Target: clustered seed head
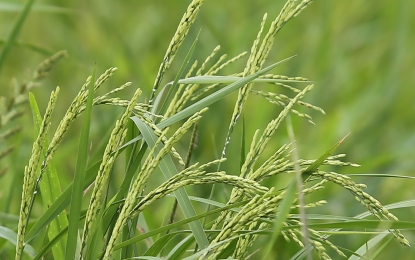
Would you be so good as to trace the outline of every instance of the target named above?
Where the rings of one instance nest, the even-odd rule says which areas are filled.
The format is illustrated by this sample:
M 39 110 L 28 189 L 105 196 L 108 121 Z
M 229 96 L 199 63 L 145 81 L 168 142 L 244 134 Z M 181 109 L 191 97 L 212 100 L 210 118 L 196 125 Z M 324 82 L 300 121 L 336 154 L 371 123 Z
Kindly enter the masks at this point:
M 348 190 L 354 195 L 356 200 L 364 206 L 377 218 L 381 220 L 398 220 L 398 218 L 392 214 L 377 200 L 361 189 L 367 186 L 354 183 L 348 176 L 340 174 L 333 172 L 326 172 L 320 171 L 313 174 L 313 175 L 318 176 L 327 180 L 335 183 L 343 187 Z M 397 239 L 400 243 L 406 246 L 410 246 L 408 240 L 401 234 L 399 230 L 389 230 Z
M 137 89 L 126 110 L 121 117 L 116 123 L 104 152 L 103 159 L 98 172 L 97 176 L 95 180 L 95 185 L 91 197 L 86 217 L 82 239 L 81 252 L 84 248 L 90 235 L 89 232 L 96 218 L 98 212 L 98 208 L 100 203 L 101 194 L 108 179 L 111 168 L 113 167 L 114 161 L 118 154 L 118 144 L 123 142 L 125 138 L 127 131 L 127 122 L 135 106 L 142 91 L 139 89 Z
M 173 37 L 167 50 L 162 63 L 161 64 L 157 75 L 149 102 L 151 105 L 155 94 L 166 71 L 170 66 L 176 54 L 178 49 L 181 45 L 189 30 L 191 26 L 194 22 L 201 6 L 205 0 L 193 0 L 189 5 L 187 10 L 183 16 Z
M 166 137 L 163 135 L 161 130 L 155 125 L 151 119 L 144 115 L 135 115 L 148 126 L 153 129 L 155 134 L 159 137 L 161 137 L 163 142 L 167 142 L 167 137 Z M 185 164 L 182 158 L 179 153 L 178 153 L 174 147 L 171 148 L 171 153 L 178 161 L 180 165 L 184 166 Z
M 249 151 L 252 152 L 252 156 L 246 160 L 244 164 L 249 166 L 246 171 L 248 174 L 253 171 L 253 167 L 261 154 L 264 150 L 271 137 L 274 133 L 282 121 L 286 116 L 291 109 L 294 104 L 306 93 L 313 88 L 313 85 L 310 85 L 307 87 L 288 103 L 286 107 L 281 111 L 278 117 L 270 122 L 267 126 L 255 147 L 253 151 Z
M 185 105 L 189 101 L 200 85 L 201 84 L 189 84 L 184 91 L 180 98 L 174 106 L 174 111 L 178 112 L 178 111 L 182 110 Z M 220 49 L 220 45 L 218 45 L 213 51 L 205 60 L 197 71 L 195 76 L 201 76 L 206 67 L 208 63 L 217 53 Z M 226 54 L 222 56 L 221 56 L 217 62 L 203 75 L 213 75 L 216 73 L 213 73 L 224 59 L 226 58 Z
M 41 174 L 45 171 L 56 150 L 58 146 L 62 140 L 70 125 L 74 120 L 78 116 L 85 110 L 89 92 L 88 87 L 93 77 L 89 76 L 79 92 L 72 102 L 70 106 L 59 124 L 57 129 L 47 150 L 46 157 L 45 161 L 42 163 Z M 113 75 L 117 68 L 113 67 L 106 70 L 96 81 L 94 87 L 94 91 L 98 90 L 101 85 Z
M 254 195 L 259 192 L 264 193 L 268 191 L 268 188 L 264 187 L 253 181 L 245 179 L 232 175 L 228 175 L 224 172 L 216 172 L 206 173 L 203 169 L 209 165 L 213 165 L 219 163 L 219 159 L 196 168 L 194 164 L 194 166 L 179 173 L 168 180 L 151 192 L 136 205 L 130 213 L 129 218 L 133 218 L 145 209 L 145 208 L 156 200 L 166 196 L 184 186 L 204 184 L 221 183 L 228 184 L 239 188 L 248 194 Z
M 94 99 L 94 105 L 102 105 L 100 104 L 106 105 L 117 106 L 127 108 L 130 103 L 131 102 L 127 100 L 123 100 L 119 98 L 105 98 L 98 100 Z M 165 118 L 161 115 L 155 114 L 148 111 L 148 108 L 152 107 L 151 106 L 147 106 L 146 104 L 140 103 L 135 105 L 133 109 L 133 113 L 138 116 L 144 116 L 144 114 L 147 114 L 151 116 L 151 117 L 164 119 Z
M 140 193 L 142 191 L 148 180 L 165 155 L 170 152 L 173 146 L 185 133 L 194 123 L 201 119 L 201 114 L 207 111 L 208 108 L 204 108 L 190 117 L 165 143 L 158 153 L 153 159 L 153 157 L 158 146 L 162 141 L 168 129 L 168 127 L 164 130 L 151 150 L 142 168 L 133 184 L 131 189 L 127 196 L 125 203 L 117 220 L 110 238 L 105 252 L 104 259 L 111 259 L 112 254 L 115 243 L 121 231 L 122 226 L 126 223 L 136 204 Z
M 63 50 L 58 52 L 49 58 L 44 61 L 40 64 L 39 65 L 33 74 L 33 80 L 36 81 L 45 78 L 52 68 L 55 63 L 57 62 L 61 59 L 68 56 L 68 55 L 67 51 Z
M 23 185 L 22 199 L 19 220 L 17 237 L 16 250 L 16 259 L 19 260 L 21 259 L 23 250 L 25 245 L 24 242 L 24 238 L 28 222 L 30 211 L 36 191 L 36 174 L 38 166 L 43 150 L 49 126 L 50 126 L 50 121 L 53 110 L 56 103 L 58 93 L 60 89 L 57 87 L 55 91 L 52 92 L 50 98 L 44 117 L 40 126 L 39 133 L 33 145 L 32 150 L 31 158 L 30 158 L 28 166 L 25 167 Z
M 87 213 L 82 238 L 81 253 L 86 245 L 97 216 L 101 195 L 118 152 L 118 146 L 125 138 L 127 131 L 126 127 L 129 116 L 133 113 L 147 126 L 153 129 L 158 138 L 154 146 L 150 151 L 127 195 L 105 249 L 104 259 L 110 259 L 122 229 L 129 219 L 135 217 L 152 203 L 185 186 L 202 184 L 223 183 L 234 186 L 227 205 L 246 199 L 250 201 L 238 211 L 223 211 L 211 229 L 216 229 L 222 223 L 222 229 L 210 244 L 218 245 L 200 258 L 215 259 L 230 243 L 227 239 L 234 237 L 239 231 L 256 229 L 264 231 L 275 217 L 287 191 L 284 189 L 278 192 L 261 185 L 260 181 L 280 173 L 295 173 L 294 166 L 301 166 L 303 171 L 317 160 L 289 160 L 291 144 L 285 144 L 259 167 L 255 168 L 257 161 L 284 118 L 290 113 L 304 118 L 314 124 L 310 115 L 297 111 L 293 105 L 298 104 L 325 113 L 323 109 L 299 100 L 314 87 L 310 85 L 301 90 L 284 83 L 293 82 L 307 82 L 307 78 L 268 74 L 259 77 L 265 79 L 272 79 L 273 84 L 289 89 L 297 95 L 293 98 L 280 94 L 252 89 L 252 82 L 242 87 L 239 91 L 221 158 L 199 166 L 199 163 L 193 164 L 169 179 L 143 197 L 140 197 L 149 179 L 168 152 L 178 159 L 180 164 L 185 165 L 181 157 L 173 147 L 193 124 L 198 123 L 207 107 L 191 116 L 170 138 L 166 137 L 168 129 L 160 130 L 155 124 L 152 118 L 164 119 L 182 110 L 189 100 L 194 100 L 220 84 L 213 84 L 198 91 L 199 84 L 180 84 L 177 91 L 164 116 L 148 112 L 155 94 L 166 71 L 170 66 L 190 27 L 194 22 L 203 0 L 193 0 L 184 15 L 172 39 L 159 69 L 150 98 L 149 104 L 136 104 L 141 92 L 138 88 L 131 101 L 108 97 L 109 95 L 124 89 L 132 84 L 129 82 L 101 96 L 94 98 L 93 105 L 103 104 L 126 107 L 126 111 L 116 123 L 104 152 L 103 159 L 98 172 Z M 208 172 L 207 168 L 222 163 L 234 128 L 250 92 L 258 94 L 272 103 L 284 107 L 278 116 L 270 122 L 261 135 L 259 129 L 255 133 L 239 176 L 229 175 L 222 171 Z M 16 250 L 16 259 L 21 260 L 24 245 L 24 238 L 31 207 L 36 190 L 36 172 L 43 150 L 51 115 L 59 89 L 52 93 L 37 139 L 33 146 L 31 159 L 25 169 L 24 182 Z M 251 52 L 243 73 L 234 73 L 234 77 L 245 77 L 259 71 L 262 67 L 273 44 L 274 36 L 288 21 L 299 14 L 313 0 L 288 0 L 278 16 L 272 23 L 268 32 L 261 41 L 267 15 L 263 17 L 258 34 L 251 48 Z M 369 209 L 371 213 L 379 219 L 398 220 L 380 202 L 362 190 L 367 185 L 354 183 L 350 177 L 333 172 L 317 171 L 311 175 L 323 180 L 307 188 L 300 188 L 302 194 L 307 195 L 323 188 L 326 182 L 333 182 L 350 191 L 360 203 Z M 75 118 L 85 110 L 89 92 L 88 87 L 92 80 L 89 76 L 60 123 L 47 150 L 40 174 L 46 169 L 64 135 Z M 207 75 L 215 75 L 226 66 L 246 55 L 245 52 L 225 62 L 227 55 L 223 55 L 207 70 L 208 64 L 221 49 L 218 45 L 195 72 L 196 76 Z M 305 237 L 315 249 L 321 259 L 330 259 L 323 244 L 333 249 L 340 255 L 345 257 L 343 252 L 315 230 L 309 229 L 310 237 Z M 4 98 L 0 98 L 0 127 L 6 122 L 18 116 L 18 112 L 10 110 L 12 106 L 24 100 L 19 96 L 13 98 L 6 104 Z M 238 239 L 232 258 L 243 259 L 249 249 L 257 238 L 258 234 L 249 234 Z M 67 52 L 59 52 L 41 64 L 32 76 L 35 81 L 45 77 L 54 62 L 65 56 Z M 303 248 L 303 243 L 298 236 L 307 236 L 299 229 L 285 229 L 281 233 L 286 241 L 292 239 Z M 355 163 L 339 161 L 343 154 L 328 157 L 321 165 L 360 167 Z M 115 72 L 117 68 L 110 68 L 93 83 L 95 92 Z M 304 205 L 297 205 L 298 197 L 295 197 L 292 208 L 311 208 L 326 204 L 325 199 Z M 408 240 L 397 230 L 389 230 L 402 244 L 409 246 Z M 290 218 L 282 224 L 286 227 L 294 225 L 303 225 L 300 221 Z M 0 134 L 0 141 L 20 130 L 16 128 Z M 196 60 L 185 77 L 190 77 L 196 69 L 198 63 Z M 24 85 L 26 89 L 34 83 Z M 10 112 L 3 116 L 5 110 Z

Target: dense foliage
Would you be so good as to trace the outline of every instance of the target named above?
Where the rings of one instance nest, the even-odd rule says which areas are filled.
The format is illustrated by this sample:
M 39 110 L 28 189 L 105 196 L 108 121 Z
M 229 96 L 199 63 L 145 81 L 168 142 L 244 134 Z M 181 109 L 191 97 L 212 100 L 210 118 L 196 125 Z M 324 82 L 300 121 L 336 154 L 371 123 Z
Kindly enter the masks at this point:
M 360 21 L 347 30 L 335 27 L 346 15 L 339 11 L 346 4 L 290 0 L 284 3 L 266 5 L 264 1 L 228 8 L 227 3 L 214 3 L 234 11 L 222 13 L 203 0 L 194 0 L 186 7 L 186 1 L 161 4 L 143 4 L 140 10 L 145 18 L 138 25 L 128 20 L 136 16 L 116 16 L 116 10 L 131 11 L 138 3 L 85 3 L 83 6 L 60 7 L 28 1 L 22 6 L 14 3 L 0 4 L 0 11 L 20 14 L 9 21 L 10 33 L 4 39 L 0 59 L 1 84 L 9 80 L 11 72 L 18 77 L 11 80 L 11 92 L 1 90 L 0 102 L 1 177 L 8 184 L 0 193 L 0 258 L 86 259 L 126 259 L 141 256 L 165 257 L 169 259 L 249 258 L 301 259 L 313 255 L 322 259 L 338 258 L 338 255 L 386 258 L 398 252 L 408 256 L 412 232 L 407 240 L 398 229 L 414 229 L 415 223 L 409 222 L 414 202 L 411 199 L 410 182 L 401 182 L 414 163 L 408 159 L 414 152 L 411 145 L 411 113 L 405 100 L 406 89 L 395 88 L 412 77 L 401 73 L 413 56 L 410 52 L 404 58 L 405 43 L 413 36 L 406 33 L 410 23 L 407 2 L 404 1 L 394 4 L 400 8 L 382 11 L 380 8 L 355 3 L 347 6 Z M 364 57 L 372 61 L 386 43 L 373 43 L 365 34 L 380 35 L 373 24 L 380 24 L 375 18 L 399 13 L 389 62 L 380 61 L 376 71 L 365 59 L 344 54 L 350 52 L 359 55 L 367 43 L 374 46 Z M 45 32 L 54 32 L 44 39 L 49 43 L 32 44 L 39 36 L 35 32 L 30 41 L 20 40 L 31 35 L 22 28 L 37 28 L 39 13 L 45 14 L 57 23 L 48 23 Z M 33 72 L 19 73 L 41 56 L 49 56 Z M 276 10 L 262 16 L 253 8 L 264 2 L 264 9 Z M 175 31 L 170 20 L 177 20 L 175 12 L 184 13 Z M 351 155 L 344 160 L 345 154 L 336 154 L 337 150 L 346 151 Z M 26 55 L 30 56 L 29 63 L 18 62 Z M 69 50 L 55 53 L 52 46 Z M 161 49 L 168 47 L 163 59 Z M 338 44 L 339 38 L 350 42 Z M 391 135 L 386 130 L 400 131 Z M 342 139 L 351 130 L 353 135 Z M 61 86 L 49 91 L 53 85 Z

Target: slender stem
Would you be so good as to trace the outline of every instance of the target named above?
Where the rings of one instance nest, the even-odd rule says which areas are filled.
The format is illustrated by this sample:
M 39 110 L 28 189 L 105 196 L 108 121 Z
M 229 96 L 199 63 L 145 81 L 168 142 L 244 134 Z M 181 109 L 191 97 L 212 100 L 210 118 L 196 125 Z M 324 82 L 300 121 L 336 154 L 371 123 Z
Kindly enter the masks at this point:
M 293 150 L 292 154 L 293 158 L 295 171 L 296 175 L 296 181 L 298 193 L 298 200 L 300 205 L 299 209 L 300 213 L 300 219 L 302 223 L 301 228 L 304 235 L 304 243 L 306 249 L 310 246 L 309 237 L 308 227 L 305 209 L 305 204 L 303 191 L 303 183 L 301 173 L 301 169 L 298 163 L 299 157 L 297 145 L 295 141 L 295 137 L 292 125 L 291 116 L 289 113 L 286 117 L 288 135 L 292 144 Z M 307 251 L 307 260 L 313 260 L 312 256 L 311 251 Z
M 195 147 L 197 142 L 197 138 L 198 122 L 196 122 L 193 129 L 192 135 L 189 146 L 185 164 L 184 169 L 186 169 L 189 167 L 191 158 Z M 178 204 L 178 202 L 176 198 L 175 200 L 172 211 L 170 215 L 169 222 L 169 224 L 172 224 L 174 221 L 174 216 L 175 216 Z
M 6 42 L 2 52 L 0 55 L 0 70 L 1 70 L 6 58 L 10 52 L 13 45 L 14 45 L 23 25 L 27 18 L 33 4 L 35 0 L 28 0 L 26 3 L 24 8 L 22 12 L 19 16 L 18 19 L 14 25 L 10 34 Z

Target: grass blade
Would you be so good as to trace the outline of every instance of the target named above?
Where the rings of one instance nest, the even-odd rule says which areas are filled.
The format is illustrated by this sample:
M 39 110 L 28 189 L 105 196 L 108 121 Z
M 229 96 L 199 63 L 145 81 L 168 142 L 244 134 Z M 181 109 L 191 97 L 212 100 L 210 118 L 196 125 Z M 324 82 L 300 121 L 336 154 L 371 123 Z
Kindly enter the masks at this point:
M 0 238 L 3 238 L 16 245 L 17 237 L 17 233 L 10 229 L 6 227 L 2 226 L 0 226 Z M 33 247 L 28 244 L 26 244 L 24 248 L 24 250 L 32 259 L 36 254 L 36 253 Z
M 39 252 L 34 259 L 35 260 L 42 259 L 42 258 L 58 241 L 66 234 L 68 230 L 68 226 L 67 226 L 57 235 L 52 239 L 50 239 L 48 243 L 42 247 L 42 248 Z M 86 209 L 83 214 L 80 216 L 79 220 L 81 220 L 85 218 L 86 216 Z M 123 203 L 123 201 L 119 201 L 121 202 L 117 202 L 114 204 L 120 205 L 118 204 Z M 71 190 L 69 186 L 66 191 L 69 190 Z M 68 205 L 69 203 L 71 201 L 68 201 Z
M 388 235 L 391 235 L 388 233 L 384 234 L 380 234 L 376 236 L 363 245 L 358 249 L 354 252 L 357 254 L 364 256 L 368 253 L 367 249 L 369 249 L 369 250 L 375 246 L 379 243 Z M 357 255 L 353 255 L 347 259 L 350 260 L 358 260 L 362 258 L 355 256 Z M 373 259 L 375 258 L 370 258 Z M 392 239 L 392 236 L 391 237 Z
M 95 76 L 95 67 L 94 70 L 89 88 L 89 92 L 82 128 L 78 151 L 77 161 L 74 179 L 74 183 L 72 192 L 70 209 L 69 216 L 68 236 L 65 257 L 66 260 L 73 260 L 75 256 L 76 248 L 77 244 L 79 220 L 81 209 L 82 200 L 83 194 L 83 185 L 87 163 L 88 153 L 89 133 L 93 99 Z
M 378 249 L 372 256 L 372 259 L 375 259 L 386 247 L 392 240 L 393 238 L 393 236 L 389 236 L 389 239 L 382 244 Z
M 246 133 L 245 124 L 245 117 L 246 116 L 242 115 L 242 129 L 241 142 L 241 146 L 240 163 L 240 169 L 242 169 L 243 164 L 244 166 L 246 155 L 246 148 L 245 137 Z
M 349 134 L 348 134 L 344 137 L 331 148 L 327 151 L 321 156 L 311 165 L 302 173 L 303 180 L 304 179 L 308 178 L 311 174 L 315 172 L 322 163 L 331 155 L 342 142 L 346 139 Z
M 36 222 L 29 231 L 25 237 L 25 242 L 28 243 L 44 228 L 69 205 L 72 193 L 73 185 L 73 181 L 65 190 L 50 206 Z M 89 187 L 91 183 L 95 180 L 99 167 L 102 161 L 102 158 L 90 166 L 87 170 L 85 176 L 84 185 L 83 190 Z M 123 181 L 122 187 L 125 186 Z M 106 146 L 105 142 L 103 145 Z
M 46 172 L 43 176 L 42 182 L 40 182 L 40 190 L 42 195 L 43 207 L 46 211 L 50 206 L 58 197 L 61 193 L 61 189 L 59 179 L 55 168 L 52 163 L 51 163 Z M 48 229 L 48 236 L 50 240 L 57 235 L 60 231 L 68 225 L 68 221 L 65 214 L 60 214 L 50 225 Z M 40 130 L 42 119 L 37 103 L 33 94 L 29 92 L 29 99 L 34 119 L 35 125 L 35 135 L 37 136 Z M 65 252 L 65 239 L 60 240 L 58 244 L 52 248 L 53 254 L 55 259 L 63 259 Z M 45 147 L 48 147 L 49 145 L 47 140 L 45 140 Z M 44 154 L 46 153 L 44 150 Z
M 7 57 L 10 52 L 13 45 L 14 45 L 23 25 L 28 15 L 35 0 L 28 0 L 26 3 L 22 12 L 19 16 L 18 19 L 14 25 L 5 45 L 0 55 L 0 74 L 3 65 Z
M 239 207 L 244 205 L 250 201 L 248 200 L 240 202 L 227 206 L 223 207 L 197 215 L 193 217 L 182 220 L 156 229 L 148 232 L 144 234 L 137 236 L 134 238 L 119 244 L 114 247 L 114 251 L 119 249 L 130 244 L 140 241 L 152 236 L 162 233 L 166 232 L 166 231 L 174 228 L 202 218 L 213 214 L 218 213 L 224 210 L 227 210 Z
M 16 41 L 15 44 L 17 47 L 26 48 L 44 55 L 48 56 L 52 56 L 55 52 L 46 48 L 42 47 L 32 43 L 24 42 L 20 41 Z M 7 41 L 1 40 L 0 41 L 0 46 L 5 44 L 6 42 Z
M 131 259 L 136 259 L 151 260 L 164 260 L 163 258 L 148 256 L 141 256 L 143 257 L 138 257 L 128 258 Z
M 163 236 L 156 241 L 144 254 L 144 256 L 156 256 L 162 251 L 165 246 L 173 237 L 177 235 L 177 233 L 171 233 Z
M 348 176 L 353 177 L 380 177 L 397 178 L 402 178 L 415 179 L 415 177 L 411 176 L 400 175 L 382 174 L 348 174 Z
M 71 200 L 71 196 L 73 187 L 73 183 L 71 183 L 65 190 L 50 206 L 36 222 L 29 231 L 25 237 L 25 242 L 27 243 L 29 242 L 54 219 L 70 204 Z M 100 161 L 99 161 L 93 165 L 87 170 L 83 189 L 87 188 L 95 179 L 98 169 L 100 165 Z
M 272 236 L 271 237 L 265 250 L 265 257 L 266 259 L 269 255 L 281 230 L 282 227 L 291 209 L 291 207 L 294 201 L 295 197 L 296 180 L 294 178 L 290 183 L 286 190 L 286 192 L 280 206 L 279 207 L 278 213 L 276 219 L 274 223 Z
M 232 241 L 240 237 L 242 237 L 248 235 L 252 235 L 258 233 L 258 231 L 256 230 L 254 231 L 249 231 L 240 235 L 233 237 L 224 240 L 209 246 L 209 247 L 202 250 L 191 256 L 185 258 L 182 260 L 196 260 L 204 254 L 208 252 L 213 248 L 227 242 Z
M 208 96 L 184 109 L 178 113 L 157 124 L 158 129 L 163 129 L 168 126 L 190 116 L 204 108 L 209 106 L 220 100 L 235 91 L 242 87 L 248 83 L 278 66 L 296 56 L 293 56 L 276 63 L 269 66 L 261 70 L 256 73 L 249 76 L 241 79 L 213 93 Z M 129 145 L 142 139 L 141 135 L 123 145 L 120 149 L 122 149 Z M 136 118 L 135 116 L 131 118 Z
M 166 258 L 166 259 L 170 260 L 174 260 L 181 259 L 180 257 L 184 254 L 189 247 L 194 243 L 195 239 L 193 235 L 190 235 L 178 243 L 177 244 L 170 252 Z
M 65 14 L 74 13 L 77 11 L 74 9 L 66 8 L 54 5 L 40 4 L 34 4 L 32 8 L 33 12 L 34 11 L 49 13 L 60 13 Z M 5 12 L 19 12 L 23 10 L 26 7 L 21 4 L 17 4 L 6 2 L 1 2 L 0 5 L 0 11 Z
M 126 148 L 126 164 L 125 171 L 126 171 L 124 179 L 128 178 L 129 172 L 138 152 L 139 152 L 137 148 L 140 146 L 141 142 L 138 142 Z M 137 224 L 137 217 L 136 217 L 128 221 L 127 225 L 124 226 L 123 231 L 122 237 L 122 241 L 125 241 L 134 237 Z M 138 256 L 138 246 L 135 244 L 129 246 L 122 249 L 121 255 L 121 259 L 126 259 L 134 256 Z M 128 120 L 127 125 L 127 136 L 125 140 L 130 140 L 138 135 L 138 130 L 135 126 L 133 121 Z M 137 165 L 133 170 L 131 175 L 134 175 L 140 167 Z M 112 211 L 112 217 L 109 222 L 110 224 L 114 216 L 115 211 Z M 110 230 L 113 230 L 114 226 L 111 226 Z M 132 176 L 128 183 L 131 183 Z M 108 188 L 107 190 L 107 196 L 108 194 Z M 113 210 L 116 210 L 115 206 Z M 106 203 L 102 204 L 105 205 Z
M 389 210 L 392 209 L 404 208 L 409 207 L 415 207 L 415 200 L 404 200 L 406 201 L 401 201 L 399 202 L 386 205 L 384 207 Z M 289 259 L 291 260 L 300 260 L 304 258 L 306 250 L 307 251 L 312 250 L 311 247 L 307 247 L 309 248 L 304 248 L 298 251 L 294 256 Z M 358 219 L 362 219 L 371 215 L 372 215 L 372 213 L 368 211 L 366 211 L 354 217 L 354 218 Z M 331 231 L 337 231 L 341 229 L 339 229 L 335 229 Z M 330 236 L 325 236 L 326 239 Z
M 188 218 L 196 216 L 196 212 L 193 207 L 185 189 L 181 188 L 174 192 L 185 217 Z M 133 120 L 143 135 L 145 140 L 150 148 L 153 148 L 158 138 L 152 129 L 150 128 L 138 118 L 134 116 Z M 201 248 L 206 248 L 209 244 L 207 237 L 199 220 L 194 221 L 196 222 L 188 223 L 193 232 L 196 240 Z M 172 177 L 178 173 L 173 161 L 168 153 L 161 161 L 159 166 L 166 179 L 166 180 Z M 157 148 L 157 152 L 160 152 L 162 145 L 161 143 Z
M 147 146 L 147 144 L 145 143 L 127 171 L 127 172 L 123 181 L 120 188 L 117 193 L 109 202 L 107 206 L 107 210 L 104 216 L 103 225 L 103 230 L 107 230 L 115 214 L 117 213 L 118 205 L 111 205 L 113 202 L 121 200 L 127 193 L 131 182 L 135 173 L 139 170 L 141 161 L 145 153 Z
M 181 79 L 177 82 L 180 84 L 218 84 L 218 83 L 222 84 L 226 84 L 233 83 L 243 78 L 241 77 L 226 76 L 206 75 L 208 76 L 202 76 L 190 77 L 185 79 Z M 309 83 L 312 81 L 296 80 L 275 79 L 263 78 L 257 78 L 251 81 L 254 82 L 274 83 L 278 83 L 281 82 L 286 83 Z M 169 82 L 168 84 L 173 84 L 173 82 Z
M 132 219 L 127 222 L 127 225 L 124 226 L 123 231 L 122 237 L 122 241 L 126 241 L 129 239 L 133 238 L 135 235 L 135 230 L 137 226 L 138 215 L 136 217 Z M 138 252 L 138 248 L 136 244 L 133 244 L 123 248 L 121 254 L 121 259 L 126 259 L 134 256 L 133 254 L 134 252 Z
M 200 34 L 200 30 L 190 49 L 187 54 L 183 63 L 182 63 L 181 67 L 174 80 L 167 95 L 161 108 L 159 114 L 163 116 L 167 109 L 171 99 L 173 95 L 177 90 L 178 83 L 180 78 L 181 78 L 183 73 L 189 62 L 197 43 Z
M 315 224 L 309 224 L 309 227 L 314 229 L 335 228 L 352 228 L 373 229 L 387 230 L 390 229 L 415 229 L 415 222 L 403 221 L 379 220 L 354 220 L 356 221 L 335 222 Z M 295 229 L 299 228 L 299 225 L 291 225 L 293 226 L 283 227 L 282 230 Z
M 274 230 L 271 238 L 264 255 L 267 257 L 271 251 L 272 248 L 282 228 L 283 223 L 286 219 L 289 213 L 295 198 L 296 179 L 294 178 L 290 183 L 286 190 L 286 193 L 281 203 L 274 226 L 273 230 Z M 334 151 L 344 140 L 348 135 L 347 135 L 321 156 L 311 165 L 303 172 L 302 177 L 305 179 L 318 169 L 318 168 Z
M 68 229 L 68 227 L 67 227 L 61 231 L 52 239 L 50 239 L 48 243 L 42 247 L 40 251 L 38 253 L 33 260 L 38 260 L 43 259 L 44 255 L 50 250 L 51 250 L 54 245 L 67 233 Z
M 88 239 L 86 248 L 87 248 L 86 256 L 85 259 L 96 259 L 102 247 L 103 243 L 103 230 L 102 225 L 103 217 L 105 210 L 105 208 L 101 208 L 98 216 L 96 221 L 93 224 L 91 231 L 92 236 Z M 104 202 L 102 205 L 106 205 L 106 198 Z M 108 185 L 109 187 L 109 182 Z
M 19 220 L 19 216 L 17 215 L 10 214 L 8 213 L 0 212 L 0 221 L 5 224 L 11 223 L 9 224 L 15 224 L 17 225 Z M 34 219 L 29 219 L 29 223 L 33 223 Z
M 303 190 L 304 184 L 303 186 L 303 181 L 301 173 L 301 169 L 298 163 L 299 159 L 299 153 L 296 142 L 290 114 L 288 114 L 286 118 L 288 134 L 293 148 L 292 157 L 294 162 L 296 162 L 294 166 L 295 170 L 295 181 L 296 183 L 298 200 L 300 208 L 299 207 L 300 216 L 300 220 L 302 224 L 302 228 L 301 230 L 303 234 L 303 241 L 306 248 L 310 245 L 309 236 L 309 231 L 307 225 L 307 221 L 305 209 L 305 204 Z M 312 256 L 310 252 L 306 255 L 308 260 L 312 260 Z

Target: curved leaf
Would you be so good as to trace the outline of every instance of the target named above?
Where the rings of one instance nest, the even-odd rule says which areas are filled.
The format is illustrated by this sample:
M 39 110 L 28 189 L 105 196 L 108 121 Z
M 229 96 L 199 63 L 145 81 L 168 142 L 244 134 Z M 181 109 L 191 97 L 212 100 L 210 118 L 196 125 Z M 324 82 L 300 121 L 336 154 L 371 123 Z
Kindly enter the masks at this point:
M 269 66 L 261 70 L 256 73 L 241 79 L 213 93 L 199 101 L 193 104 L 174 115 L 162 121 L 161 123 L 157 124 L 157 128 L 163 129 L 168 126 L 185 118 L 190 116 L 204 108 L 209 106 L 214 103 L 220 100 L 226 96 L 242 87 L 248 83 L 278 66 L 296 56 L 293 56 L 276 63 Z M 142 139 L 141 135 L 123 145 L 120 149 L 122 149 L 129 145 Z
M 180 258 L 193 243 L 194 243 L 195 239 L 193 235 L 190 235 L 178 243 L 177 244 L 170 252 L 166 258 L 166 259 L 171 260 L 175 260 L 180 259 Z
M 81 209 L 83 194 L 83 190 L 85 174 L 87 167 L 89 144 L 89 134 L 91 122 L 91 117 L 93 102 L 93 98 L 95 83 L 95 66 L 89 88 L 88 98 L 87 100 L 84 118 L 82 126 L 81 135 L 79 143 L 77 160 L 73 185 L 69 215 L 68 235 L 65 256 L 65 260 L 73 260 L 75 256 L 76 252 L 79 223 L 79 218 L 81 213 Z
M 3 238 L 16 245 L 17 237 L 17 233 L 10 229 L 6 227 L 2 226 L 0 226 L 0 237 Z M 33 258 L 36 254 L 36 253 L 33 247 L 28 244 L 25 245 L 24 250 L 33 260 Z
M 369 250 L 375 246 L 379 243 L 388 235 L 390 235 L 390 233 L 386 233 L 384 234 L 380 234 L 376 236 L 363 245 L 357 250 L 356 249 L 355 253 L 363 256 L 367 253 L 367 249 L 369 249 Z M 353 255 L 349 257 L 348 260 L 357 260 L 361 259 L 361 258 L 355 255 Z M 373 259 L 372 257 L 371 259 Z
M 190 218 L 196 216 L 196 212 L 184 188 L 180 188 L 174 192 L 176 196 L 178 202 L 186 218 Z M 146 142 L 151 149 L 154 147 L 158 138 L 152 129 L 149 127 L 138 118 L 134 116 L 132 119 L 140 130 L 143 135 Z M 194 222 L 188 223 L 193 232 L 195 238 L 201 248 L 206 248 L 209 244 L 207 237 L 199 220 L 195 220 Z M 178 172 L 170 155 L 168 153 L 160 162 L 159 166 L 166 180 L 172 177 L 178 173 Z M 162 148 L 163 144 L 159 144 L 155 151 L 159 152 Z

